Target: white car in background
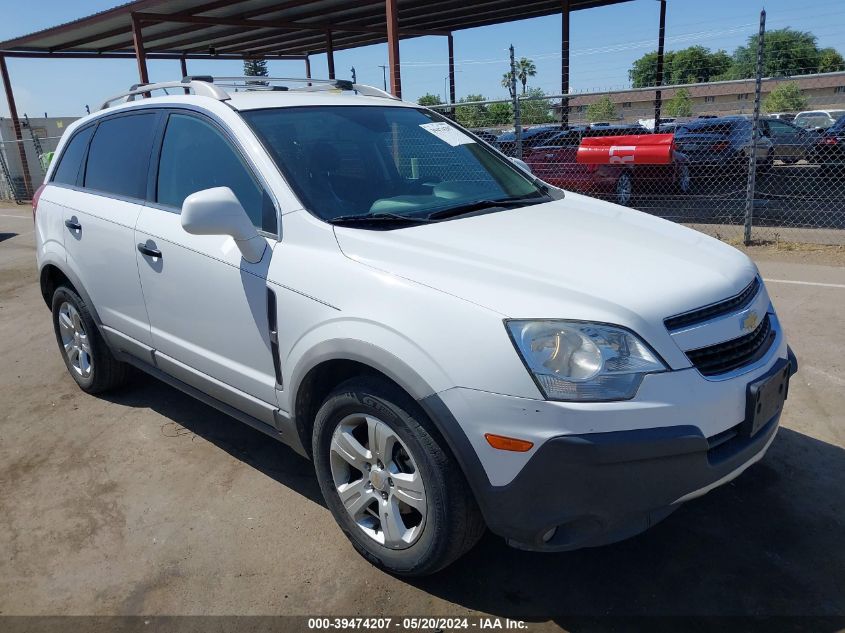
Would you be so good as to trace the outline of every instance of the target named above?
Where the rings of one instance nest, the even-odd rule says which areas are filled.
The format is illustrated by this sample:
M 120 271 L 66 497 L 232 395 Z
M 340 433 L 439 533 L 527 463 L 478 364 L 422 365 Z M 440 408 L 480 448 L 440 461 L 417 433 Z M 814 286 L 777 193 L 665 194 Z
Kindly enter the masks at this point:
M 756 266 L 738 250 L 700 233 L 640 212 L 550 187 L 439 114 L 365 86 L 312 80 L 300 89 L 227 91 L 209 77 L 140 87 L 127 93 L 129 100 L 81 119 L 68 129 L 33 204 L 41 289 L 52 316 L 58 347 L 71 376 L 85 392 L 96 393 L 123 384 L 131 364 L 312 457 L 327 505 L 350 542 L 369 560 L 397 574 L 422 575 L 443 568 L 473 546 L 487 527 L 519 548 L 553 551 L 603 544 L 631 536 L 664 518 L 682 503 L 732 479 L 763 456 L 775 436 L 795 361 Z M 164 88 L 175 94 L 135 100 L 137 96 Z
M 813 110 L 811 111 L 804 111 L 797 113 L 792 121 L 793 124 L 808 130 L 823 130 L 833 125 L 839 117 L 845 115 L 845 110 Z

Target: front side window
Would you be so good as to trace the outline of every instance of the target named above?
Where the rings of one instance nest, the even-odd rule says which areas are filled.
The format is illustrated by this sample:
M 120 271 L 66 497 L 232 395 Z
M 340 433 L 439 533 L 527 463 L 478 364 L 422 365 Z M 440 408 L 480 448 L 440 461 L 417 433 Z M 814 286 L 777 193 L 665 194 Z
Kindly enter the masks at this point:
M 105 193 L 141 199 L 145 197 L 147 184 L 149 160 L 158 117 L 156 113 L 149 112 L 117 117 L 101 121 L 98 126 L 91 142 L 87 162 L 84 187 Z
M 430 218 L 431 214 L 486 201 L 543 201 L 548 199 L 529 176 L 446 120 L 426 110 L 391 106 L 314 106 L 310 107 L 290 107 L 243 112 L 243 116 L 255 130 L 307 209 L 326 221 L 377 215 L 417 219 Z
M 87 147 L 94 130 L 94 126 L 90 126 L 76 133 L 74 137 L 69 141 L 62 154 L 53 175 L 52 182 L 61 184 L 76 185 Z
M 196 192 L 215 187 L 230 187 L 256 228 L 273 233 L 277 230 L 275 209 L 260 186 L 256 182 L 236 151 L 225 137 L 212 125 L 193 115 L 171 114 L 167 124 L 162 144 L 156 190 L 156 202 L 180 210 L 186 197 Z

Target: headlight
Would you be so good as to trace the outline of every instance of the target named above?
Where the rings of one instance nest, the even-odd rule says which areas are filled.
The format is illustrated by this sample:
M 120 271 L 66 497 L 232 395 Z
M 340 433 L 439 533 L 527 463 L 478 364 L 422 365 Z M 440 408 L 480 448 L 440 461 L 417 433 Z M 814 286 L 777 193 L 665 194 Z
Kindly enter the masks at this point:
M 547 399 L 570 401 L 593 401 L 624 400 L 634 397 L 645 374 L 664 371 L 668 368 L 640 338 L 628 330 L 610 325 L 585 322 L 507 320 L 506 326 L 517 349 Z

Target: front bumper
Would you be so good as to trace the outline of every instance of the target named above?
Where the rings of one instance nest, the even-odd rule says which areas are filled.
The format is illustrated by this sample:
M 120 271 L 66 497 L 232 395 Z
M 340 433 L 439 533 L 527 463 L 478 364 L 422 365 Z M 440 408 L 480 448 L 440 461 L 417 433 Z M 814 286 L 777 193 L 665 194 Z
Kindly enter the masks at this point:
M 511 545 L 524 549 L 558 551 L 607 544 L 635 535 L 666 517 L 683 502 L 701 495 L 737 476 L 763 456 L 776 435 L 780 416 L 779 412 L 753 435 L 749 435 L 745 420 L 709 438 L 697 426 L 685 425 L 560 435 L 547 439 L 531 455 L 515 476 L 503 485 L 492 485 L 473 446 L 458 430 L 457 424 L 445 404 L 435 395 L 424 400 L 423 405 L 442 423 L 450 421 L 444 434 L 461 462 L 491 531 L 506 538 Z M 794 374 L 798 363 L 789 349 L 787 354 L 768 368 L 767 372 L 778 373 L 789 363 Z

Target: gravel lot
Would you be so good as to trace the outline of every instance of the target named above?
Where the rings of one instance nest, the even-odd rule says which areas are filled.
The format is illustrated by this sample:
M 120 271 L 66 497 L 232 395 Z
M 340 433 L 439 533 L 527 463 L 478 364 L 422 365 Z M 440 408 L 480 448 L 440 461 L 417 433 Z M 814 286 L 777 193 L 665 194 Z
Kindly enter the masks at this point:
M 648 533 L 611 547 L 542 556 L 510 549 L 489 534 L 475 550 L 452 567 L 431 578 L 409 581 L 394 578 L 371 567 L 352 550 L 323 505 L 310 463 L 251 429 L 153 379 L 137 374 L 131 386 L 101 399 L 83 394 L 65 372 L 37 284 L 29 207 L 0 207 L 0 572 L 0 614 L 235 614 L 454 615 L 484 613 L 534 620 L 538 627 L 580 628 L 581 618 L 608 615 L 845 615 L 845 268 L 841 257 L 752 250 L 769 287 L 801 366 L 794 379 L 781 430 L 767 457 L 736 481 L 688 504 Z

